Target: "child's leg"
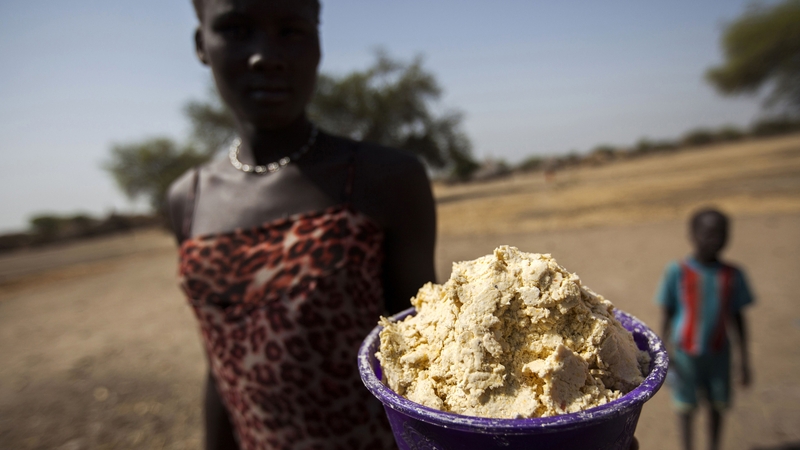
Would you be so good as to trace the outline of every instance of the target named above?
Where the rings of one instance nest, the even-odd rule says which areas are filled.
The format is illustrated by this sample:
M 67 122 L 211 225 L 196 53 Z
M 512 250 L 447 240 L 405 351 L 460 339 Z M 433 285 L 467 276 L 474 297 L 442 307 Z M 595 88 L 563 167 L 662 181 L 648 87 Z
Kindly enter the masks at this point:
M 722 411 L 714 407 L 710 407 L 709 426 L 709 438 L 710 436 L 709 445 L 709 450 L 718 450 L 719 446 L 722 424 Z
M 697 382 L 697 370 L 695 358 L 681 351 L 676 349 L 670 357 L 670 365 L 669 369 L 671 382 L 673 405 L 678 415 L 682 446 L 686 450 L 691 450 L 693 447 L 693 424 L 694 410 L 696 409 L 698 402 L 696 390 Z
M 693 446 L 692 444 L 693 440 L 693 411 L 686 411 L 678 414 L 679 418 L 679 425 L 681 433 L 683 448 L 685 450 L 692 450 Z
M 707 356 L 708 364 L 707 370 L 708 376 L 706 381 L 708 388 L 708 393 L 711 409 L 709 417 L 709 449 L 716 450 L 720 447 L 722 432 L 723 413 L 729 407 L 731 394 L 730 370 L 730 351 L 721 352 Z

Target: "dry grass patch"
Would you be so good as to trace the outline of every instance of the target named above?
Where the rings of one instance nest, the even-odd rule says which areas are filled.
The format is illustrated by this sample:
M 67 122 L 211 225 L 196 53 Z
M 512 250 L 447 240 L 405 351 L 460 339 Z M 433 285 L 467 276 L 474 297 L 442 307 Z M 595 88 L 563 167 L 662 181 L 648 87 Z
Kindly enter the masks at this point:
M 557 174 L 554 181 L 546 183 L 541 173 L 520 175 L 497 181 L 454 186 L 435 185 L 434 192 L 438 205 L 440 235 L 466 235 L 513 233 L 604 225 L 615 225 L 684 218 L 691 210 L 703 205 L 714 204 L 736 215 L 800 212 L 800 134 L 786 137 L 712 146 L 618 162 L 598 167 L 588 167 L 566 170 Z

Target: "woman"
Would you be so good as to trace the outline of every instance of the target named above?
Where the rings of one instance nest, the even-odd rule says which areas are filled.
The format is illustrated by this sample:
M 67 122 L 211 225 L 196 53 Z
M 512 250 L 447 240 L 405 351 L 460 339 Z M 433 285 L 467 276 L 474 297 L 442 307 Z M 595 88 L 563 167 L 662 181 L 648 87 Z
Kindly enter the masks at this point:
M 181 282 L 198 318 L 210 366 L 205 397 L 206 448 L 258 449 L 299 448 L 390 448 L 395 446 L 381 406 L 361 384 L 356 367 L 357 347 L 382 314 L 403 310 L 420 286 L 434 279 L 435 208 L 425 170 L 416 158 L 401 151 L 357 142 L 325 134 L 308 121 L 304 112 L 313 93 L 320 56 L 318 29 L 320 5 L 314 0 L 194 0 L 200 24 L 194 34 L 198 59 L 210 68 L 221 97 L 234 114 L 239 138 L 231 147 L 228 159 L 213 161 L 184 175 L 171 186 L 168 201 L 180 252 Z

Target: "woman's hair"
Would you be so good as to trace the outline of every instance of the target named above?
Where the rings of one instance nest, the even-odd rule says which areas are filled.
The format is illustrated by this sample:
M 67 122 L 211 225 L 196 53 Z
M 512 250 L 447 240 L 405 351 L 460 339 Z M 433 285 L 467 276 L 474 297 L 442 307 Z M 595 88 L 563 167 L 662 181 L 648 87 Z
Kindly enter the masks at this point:
M 203 4 L 205 0 L 192 0 L 193 6 L 198 19 L 202 22 L 203 18 L 202 16 Z M 319 0 L 311 0 L 313 6 L 315 10 L 315 13 L 318 23 L 321 10 L 321 5 Z

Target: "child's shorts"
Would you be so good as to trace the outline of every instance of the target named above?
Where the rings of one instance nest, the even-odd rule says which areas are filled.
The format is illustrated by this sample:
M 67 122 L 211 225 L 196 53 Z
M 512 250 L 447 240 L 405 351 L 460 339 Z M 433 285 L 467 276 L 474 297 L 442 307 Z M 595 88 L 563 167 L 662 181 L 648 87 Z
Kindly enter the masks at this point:
M 680 412 L 688 412 L 694 409 L 698 404 L 698 394 L 703 395 L 710 403 L 712 407 L 718 410 L 725 410 L 730 404 L 730 370 L 731 362 L 730 351 L 726 350 L 721 352 L 698 356 L 692 356 L 676 349 L 671 356 L 668 379 L 672 390 L 672 396 L 675 407 Z

